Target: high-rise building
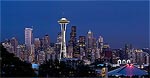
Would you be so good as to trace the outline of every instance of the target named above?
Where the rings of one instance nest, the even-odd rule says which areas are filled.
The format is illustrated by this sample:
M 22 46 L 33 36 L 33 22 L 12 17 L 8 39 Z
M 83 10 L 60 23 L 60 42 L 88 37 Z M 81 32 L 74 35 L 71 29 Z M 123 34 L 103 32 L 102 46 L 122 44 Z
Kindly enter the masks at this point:
M 26 46 L 30 46 L 32 43 L 32 35 L 33 37 L 32 30 L 34 29 L 30 28 L 25 28 L 25 44 Z
M 45 35 L 44 38 L 44 49 L 46 50 L 50 45 L 50 39 L 49 35 Z
M 89 30 L 87 36 L 87 51 L 86 56 L 90 61 L 91 59 L 92 52 L 93 44 L 93 32 L 92 34 L 91 30 Z
M 79 45 L 80 47 L 84 47 L 85 48 L 86 37 L 84 36 L 79 36 Z
M 93 32 L 92 34 L 91 30 L 89 30 L 87 36 L 87 46 L 88 48 L 92 48 L 93 46 Z
M 40 51 L 38 54 L 38 64 L 43 64 L 43 63 L 45 60 L 45 52 L 44 51 Z
M 35 51 L 33 43 L 30 47 L 29 56 L 29 61 L 30 63 L 35 62 Z
M 70 38 L 68 46 L 68 51 L 69 55 L 68 53 L 69 57 L 77 57 L 75 56 L 76 54 L 75 55 L 76 50 L 75 52 L 76 48 L 75 48 L 77 43 L 76 38 L 76 26 L 72 26 L 71 29 Z
M 18 44 L 17 49 L 16 56 L 20 58 L 21 56 L 20 57 L 21 50 L 21 46 L 19 45 Z
M 44 38 L 40 38 L 40 50 L 43 51 L 44 51 Z
M 71 46 L 68 46 L 67 49 L 67 58 L 73 58 L 73 51 L 74 53 L 73 48 L 75 47 Z
M 71 29 L 70 38 L 69 42 L 69 46 L 75 46 L 76 44 L 76 26 L 72 26 Z
M 96 38 L 93 37 L 92 45 L 93 45 L 92 49 L 91 58 L 91 62 L 95 62 L 96 57 L 97 57 L 96 53 L 97 49 L 96 42 Z
M 38 54 L 40 51 L 41 47 L 41 43 L 39 38 L 35 38 L 34 41 L 35 54 L 35 61 L 33 62 L 37 63 L 38 61 Z
M 14 36 L 10 41 L 10 43 L 13 48 L 13 52 L 16 56 L 17 53 L 17 50 L 18 42 L 16 38 Z
M 80 53 L 80 59 L 81 59 L 85 56 L 86 48 L 86 43 L 85 45 L 86 41 L 86 37 L 84 36 L 79 36 L 79 44 L 78 42 L 79 46 L 79 51 L 80 49 L 79 55 Z
M 101 36 L 100 35 L 97 41 L 97 56 L 98 54 L 97 58 L 101 58 L 103 50 L 103 37 Z
M 25 45 L 18 45 L 17 48 L 17 57 L 21 58 L 20 59 L 20 60 L 25 61 L 25 54 L 24 56 L 25 50 Z
M 66 53 L 66 41 L 65 37 L 66 31 L 66 27 L 69 22 L 66 18 L 61 18 L 58 22 L 61 26 L 61 39 L 62 37 L 61 45 L 60 56 L 60 60 L 62 58 L 66 58 L 67 54 Z
M 98 46 L 97 44 L 98 48 L 102 48 L 103 46 L 103 37 L 101 36 L 99 36 L 98 41 Z
M 132 45 L 130 44 L 125 44 L 125 48 L 124 52 L 125 52 L 124 56 L 126 57 L 123 58 L 127 60 L 129 58 L 128 55 L 129 54 L 131 49 L 132 49 Z
M 60 55 L 61 43 L 61 32 L 59 32 L 57 37 L 57 41 L 54 46 L 55 48 L 56 56 L 55 57 L 59 60 L 60 59 Z
M 78 39 L 76 46 L 72 48 L 74 48 L 73 54 L 73 58 L 80 58 L 80 49 L 79 45 L 79 41 Z
M 108 60 L 107 57 L 107 56 L 111 56 L 112 54 L 112 50 L 111 52 L 110 45 L 108 43 L 104 43 L 103 48 L 103 52 L 102 52 L 100 57 L 101 59 L 101 60 L 105 61 L 103 60 Z
M 113 58 L 112 54 L 112 50 L 110 49 L 107 51 L 105 51 L 105 61 L 112 63 Z
M 50 39 L 49 35 L 45 35 L 44 38 L 44 45 L 43 46 L 45 54 L 45 58 L 47 61 L 47 54 L 49 53 L 47 53 L 50 47 Z
M 36 50 L 39 50 L 40 48 L 40 39 L 39 38 L 35 38 L 34 41 L 34 45 Z

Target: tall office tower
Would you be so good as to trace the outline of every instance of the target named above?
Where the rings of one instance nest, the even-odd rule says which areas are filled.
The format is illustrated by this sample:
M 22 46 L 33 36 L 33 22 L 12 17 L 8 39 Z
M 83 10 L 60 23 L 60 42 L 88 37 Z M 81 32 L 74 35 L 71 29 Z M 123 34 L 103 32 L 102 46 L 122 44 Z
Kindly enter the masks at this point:
M 110 47 L 108 43 L 105 43 L 103 46 L 103 52 L 101 54 L 101 60 L 105 61 L 104 60 L 106 59 L 107 61 L 106 57 L 108 56 L 105 55 L 109 54 L 112 55 L 108 52 L 110 52 Z
M 24 61 L 24 57 L 25 47 L 24 45 L 18 45 L 17 48 L 17 57 L 21 58 L 19 59 L 23 61 Z
M 34 41 L 35 50 L 40 50 L 40 39 L 39 38 L 35 38 Z
M 18 45 L 17 48 L 16 56 L 20 58 L 22 60 L 23 60 L 22 57 L 22 55 L 24 51 L 24 49 L 23 45 Z
M 57 42 L 55 43 L 60 43 L 61 45 L 61 32 L 59 32 L 57 38 Z
M 55 56 L 59 61 L 60 55 L 61 43 L 61 32 L 59 32 L 57 37 L 57 41 L 54 46 L 55 48 L 56 56 Z
M 98 48 L 102 48 L 103 46 L 103 37 L 101 36 L 99 36 L 98 41 Z
M 38 54 L 40 51 L 41 47 L 41 43 L 39 38 L 35 38 L 34 41 L 35 53 L 35 63 L 38 63 Z
M 101 36 L 100 35 L 97 42 L 97 46 L 100 57 L 99 55 L 98 58 L 100 58 L 102 54 L 103 50 L 103 37 Z
M 93 34 L 89 29 L 87 36 L 87 51 L 86 55 L 89 60 L 91 60 L 91 56 L 93 45 Z
M 76 42 L 76 26 L 72 26 L 71 29 L 70 38 L 69 45 L 71 46 L 75 46 Z
M 44 45 L 43 46 L 45 54 L 45 58 L 47 61 L 47 54 L 49 53 L 47 53 L 50 48 L 50 39 L 49 35 L 45 35 L 44 38 Z
M 44 38 L 44 49 L 46 50 L 50 45 L 50 39 L 49 35 L 45 35 Z
M 93 37 L 93 39 L 92 44 L 94 49 L 96 49 L 97 45 L 96 47 L 96 38 Z
M 79 46 L 80 50 L 79 48 L 80 53 L 79 51 L 80 55 L 80 59 L 81 59 L 85 56 L 86 48 L 85 44 L 86 40 L 86 37 L 84 36 L 79 36 Z
M 112 63 L 113 58 L 112 55 L 112 50 L 110 49 L 106 49 L 104 50 L 105 56 L 104 58 L 106 62 Z
M 38 55 L 38 64 L 43 64 L 43 63 L 45 60 L 45 52 L 44 51 L 40 51 Z
M 73 47 L 74 49 L 73 54 L 73 58 L 80 58 L 80 49 L 79 44 L 79 40 L 78 40 L 75 47 Z
M 127 60 L 128 58 L 128 54 L 129 54 L 132 47 L 132 45 L 130 44 L 125 44 L 125 48 L 124 53 L 125 51 L 125 57 L 123 58 Z
M 75 47 L 71 46 L 68 46 L 67 49 L 67 58 L 73 58 L 73 51 L 74 53 L 73 48 Z
M 35 62 L 35 51 L 33 43 L 30 47 L 29 58 L 29 62 L 31 63 Z
M 21 49 L 21 45 L 18 45 L 16 51 L 17 49 L 16 56 L 20 58 L 21 56 L 20 57 Z
M 73 53 L 77 52 L 75 50 L 76 43 L 77 45 L 76 36 L 76 26 L 72 26 L 71 29 L 70 38 L 68 46 L 68 51 L 69 55 L 73 55 L 70 57 L 76 57 L 74 56 L 75 54 Z
M 18 42 L 16 38 L 15 37 L 12 37 L 11 41 L 10 39 L 10 43 L 13 48 L 13 52 L 16 56 L 17 50 Z
M 66 38 L 65 40 L 66 27 L 69 22 L 66 18 L 61 18 L 58 22 L 61 26 L 61 39 L 62 37 L 61 45 L 60 56 L 60 60 L 62 58 L 66 58 Z
M 32 35 L 33 37 L 32 30 L 34 29 L 30 28 L 25 28 L 25 44 L 26 46 L 30 46 L 32 43 Z
M 96 38 L 93 37 L 92 45 L 93 45 L 92 49 L 92 53 L 91 56 L 92 54 L 91 62 L 95 62 L 96 56 L 96 49 L 97 51 L 96 42 Z
M 44 51 L 44 38 L 40 38 L 40 50 L 43 51 Z

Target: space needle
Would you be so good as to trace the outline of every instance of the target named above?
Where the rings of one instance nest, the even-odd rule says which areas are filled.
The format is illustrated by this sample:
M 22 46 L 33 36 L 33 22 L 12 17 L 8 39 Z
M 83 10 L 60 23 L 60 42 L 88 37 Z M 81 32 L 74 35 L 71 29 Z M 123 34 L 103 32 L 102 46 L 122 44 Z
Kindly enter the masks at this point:
M 60 24 L 61 28 L 61 46 L 60 53 L 59 60 L 62 58 L 66 58 L 67 54 L 66 53 L 66 39 L 65 38 L 66 28 L 67 24 L 71 21 L 69 21 L 65 18 L 64 17 L 62 18 L 57 22 Z

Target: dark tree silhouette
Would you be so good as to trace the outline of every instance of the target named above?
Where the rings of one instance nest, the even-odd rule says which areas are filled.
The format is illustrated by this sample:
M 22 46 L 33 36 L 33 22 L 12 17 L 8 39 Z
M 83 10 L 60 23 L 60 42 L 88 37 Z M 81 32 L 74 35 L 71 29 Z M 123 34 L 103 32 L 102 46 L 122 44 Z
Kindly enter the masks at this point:
M 0 59 L 1 63 L 1 74 L 0 72 L 2 78 L 3 77 L 34 77 L 37 75 L 33 72 L 35 71 L 33 70 L 30 63 L 27 63 L 22 61 L 17 57 L 15 57 L 13 53 L 9 53 L 2 45 L 2 43 L 0 46 L 1 60 Z
M 69 64 L 69 62 L 60 61 L 60 63 L 58 60 L 52 61 L 54 60 L 51 60 L 47 61 L 43 64 L 40 65 L 39 70 L 39 77 L 96 77 L 95 71 L 90 68 L 89 66 L 85 66 L 82 61 L 77 61 L 74 63 L 78 63 L 79 64 L 75 67 L 77 68 L 75 68 Z
M 83 64 L 83 61 L 79 60 L 78 61 L 74 61 L 72 62 L 76 63 L 75 69 L 74 66 L 71 66 L 70 62 L 66 62 L 62 61 L 59 62 L 58 60 L 48 60 L 50 61 L 45 61 L 44 63 L 39 66 L 39 75 L 37 76 L 42 77 L 95 77 L 96 75 L 94 71 L 90 67 Z M 9 53 L 2 45 L 0 45 L 0 49 L 1 57 L 0 62 L 1 60 L 1 77 L 36 77 L 36 74 L 35 74 L 33 69 L 31 68 L 31 64 L 26 62 L 21 61 L 18 57 L 15 57 L 13 53 Z
M 61 61 L 59 62 L 58 60 L 52 61 L 54 60 L 51 60 L 47 61 L 43 64 L 40 65 L 39 70 L 39 76 L 42 77 L 48 77 L 46 76 L 51 77 L 64 77 L 69 76 L 69 70 L 71 70 L 71 66 L 67 65 L 65 62 Z

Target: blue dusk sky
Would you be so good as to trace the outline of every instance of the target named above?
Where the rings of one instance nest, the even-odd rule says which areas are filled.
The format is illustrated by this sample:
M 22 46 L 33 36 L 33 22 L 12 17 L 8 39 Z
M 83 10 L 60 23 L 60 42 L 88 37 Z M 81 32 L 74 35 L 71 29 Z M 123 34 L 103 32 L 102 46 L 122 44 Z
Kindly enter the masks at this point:
M 35 38 L 39 37 L 40 38 L 47 34 L 50 36 L 50 41 L 52 42 L 56 42 L 57 35 L 60 30 L 60 26 L 57 21 L 62 17 L 66 17 L 70 22 L 67 26 L 67 27 L 66 37 L 67 43 L 69 39 L 71 26 L 77 26 L 77 38 L 78 40 L 78 36 L 86 36 L 88 31 L 90 30 L 94 33 L 94 37 L 97 39 L 100 35 L 104 38 L 104 42 L 110 44 L 110 47 L 115 48 L 120 48 L 124 47 L 124 44 L 128 43 L 132 44 L 134 48 L 140 48 L 149 47 L 150 42 L 149 41 L 149 2 L 147 1 L 2 1 L 1 4 L 1 41 L 15 37 L 19 40 L 19 43 L 24 43 L 24 31 L 25 27 L 32 27 L 33 25 L 33 33 Z

